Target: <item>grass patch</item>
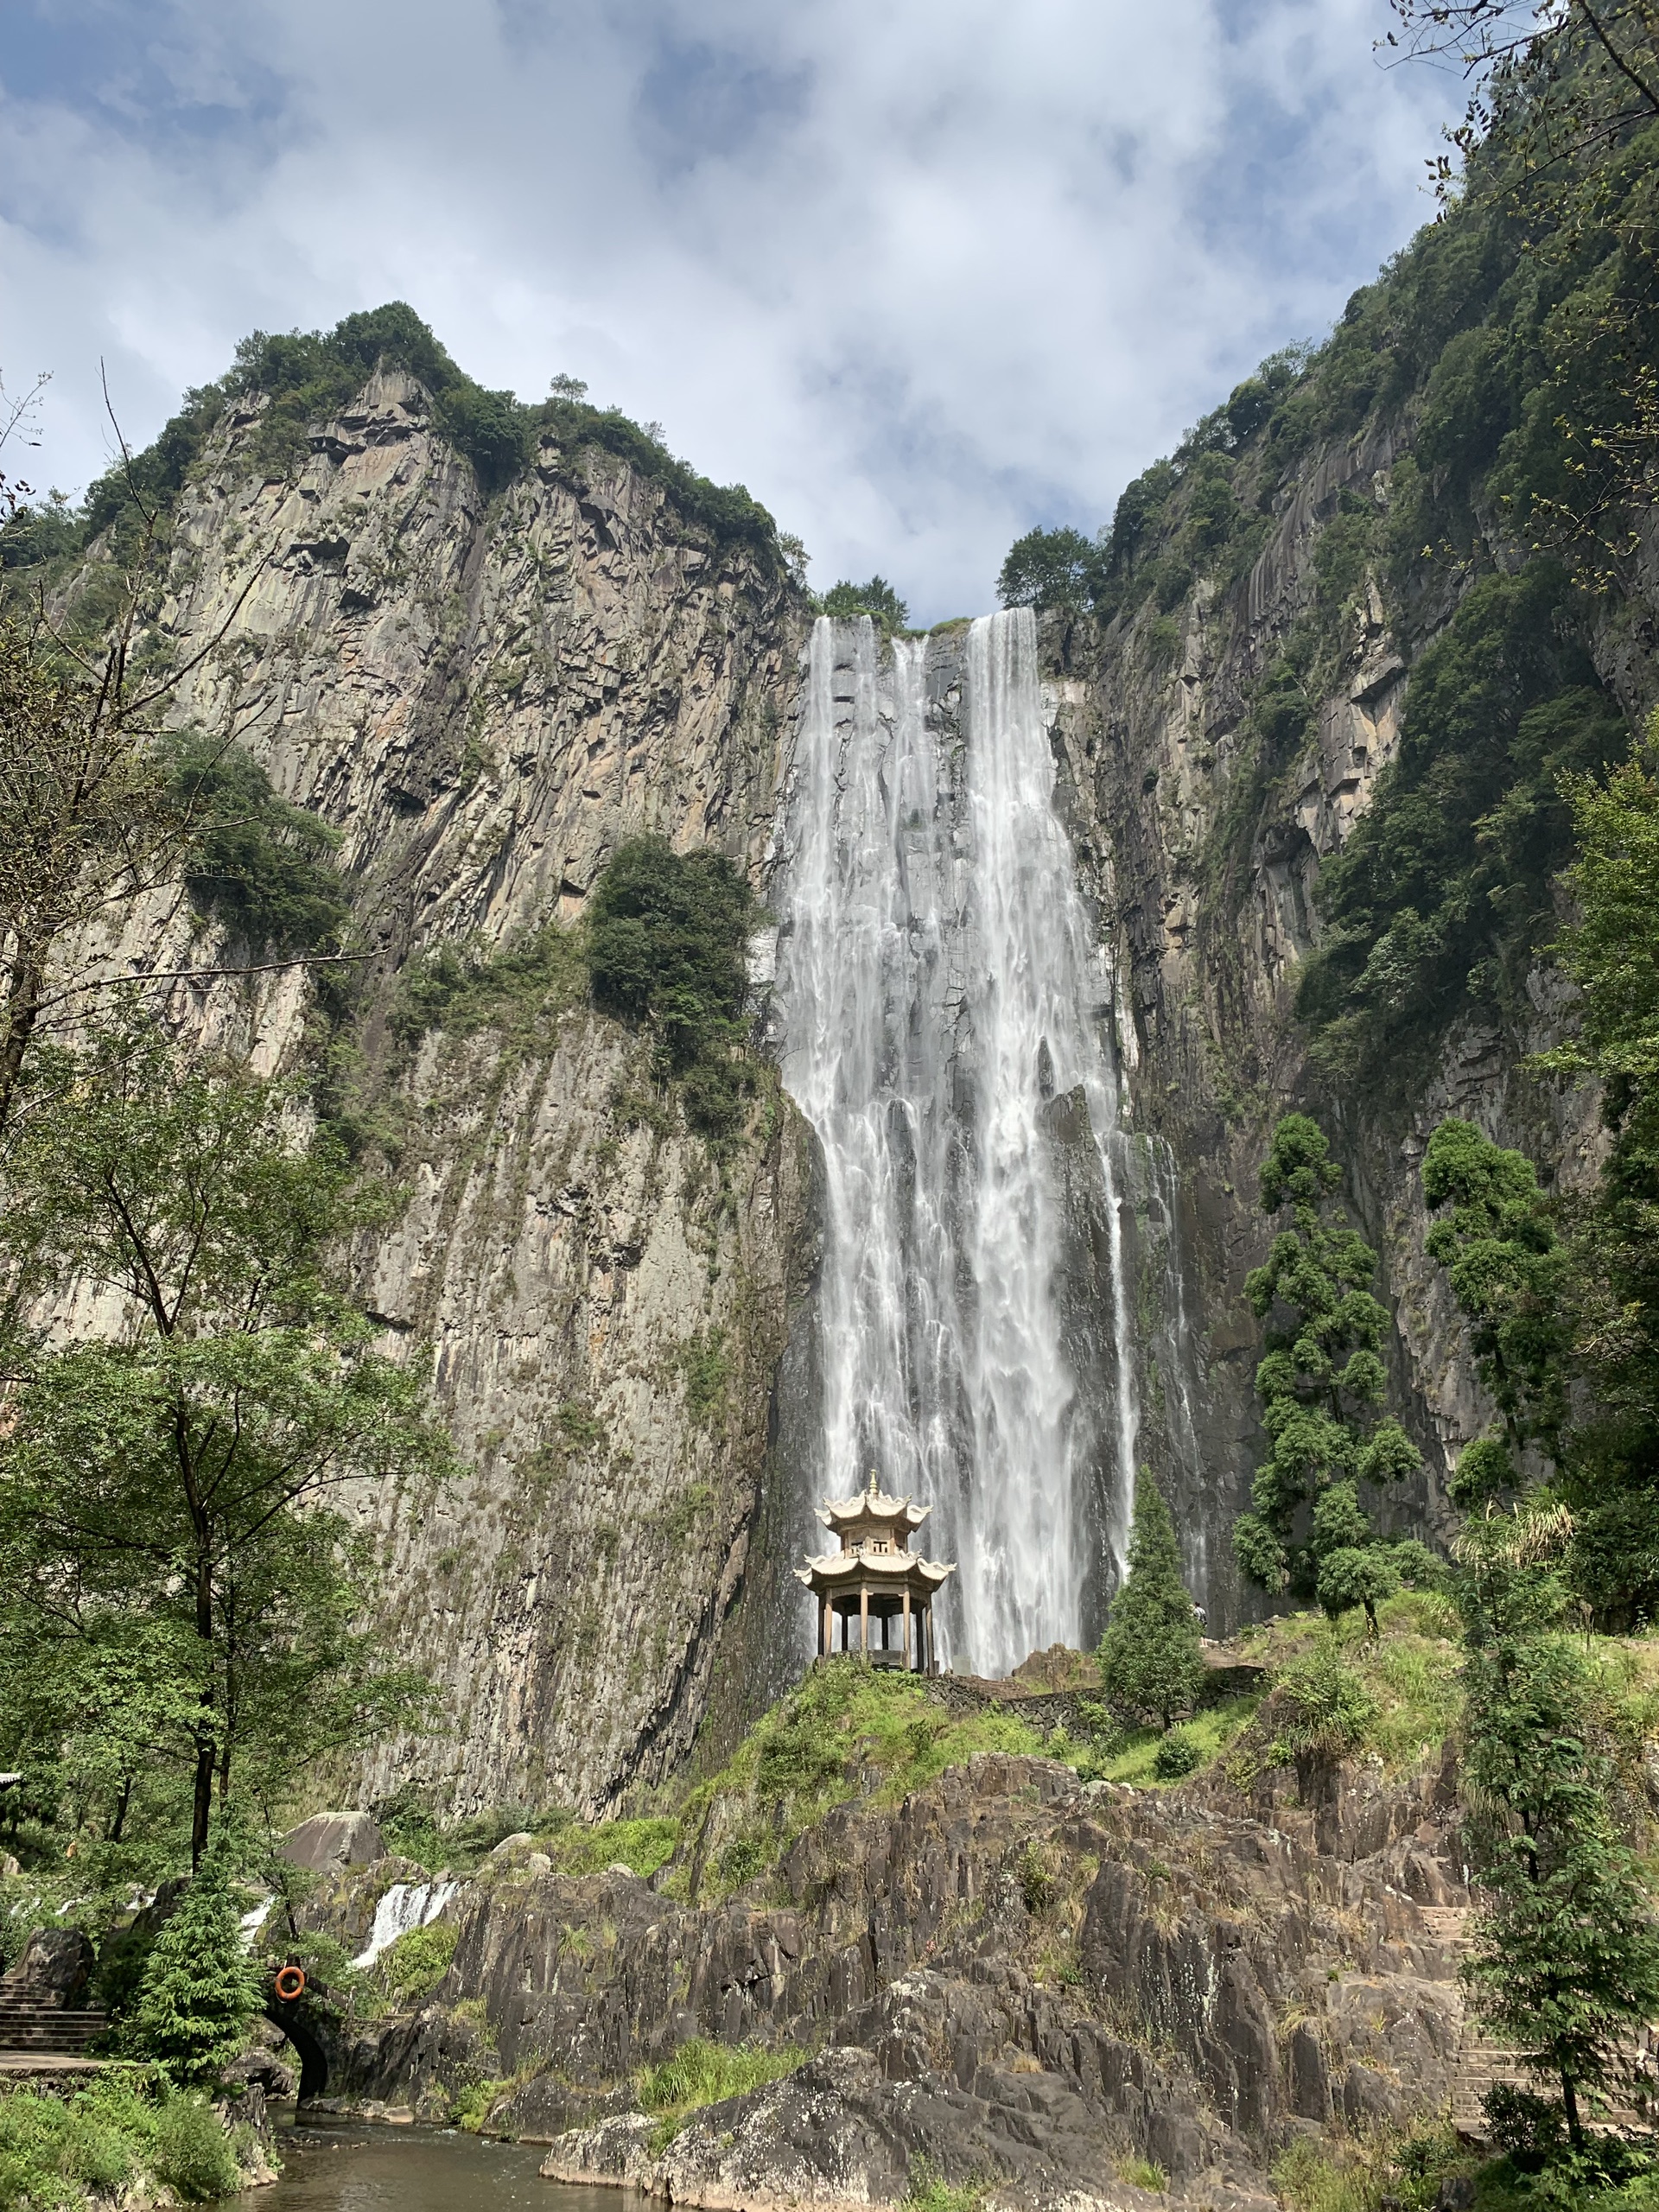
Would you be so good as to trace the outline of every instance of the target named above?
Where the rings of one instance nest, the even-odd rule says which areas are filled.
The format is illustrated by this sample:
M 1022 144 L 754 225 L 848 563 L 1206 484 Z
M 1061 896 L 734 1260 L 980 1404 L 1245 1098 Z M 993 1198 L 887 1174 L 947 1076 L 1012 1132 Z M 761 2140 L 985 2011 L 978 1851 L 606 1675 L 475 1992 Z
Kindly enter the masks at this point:
M 1167 2187 L 1167 2177 L 1164 2169 L 1156 2161 L 1134 2156 L 1121 2162 L 1118 2166 L 1118 2177 L 1128 2185 L 1153 2193 L 1163 2192 Z
M 1179 1732 L 1183 1742 L 1197 1752 L 1197 1760 L 1188 1773 L 1201 1772 L 1217 1759 L 1255 1715 L 1262 1701 L 1262 1694 L 1254 1693 L 1227 1699 L 1198 1712 Z M 1187 1777 L 1159 1773 L 1159 1756 L 1168 1739 L 1155 1727 L 1132 1731 L 1117 1753 L 1098 1763 L 1097 1770 L 1102 1778 L 1147 1788 L 1167 1788 Z
M 536 1839 L 559 1872 L 576 1878 L 591 1874 L 615 1864 L 626 1865 L 638 1878 L 647 1878 L 671 1856 L 681 1834 L 680 1821 L 669 1815 L 605 1821 L 593 1825 L 574 1822 Z
M 957 1718 L 931 1702 L 920 1678 L 874 1668 L 860 1657 L 826 1662 L 757 1724 L 725 1767 L 691 1793 L 683 1813 L 683 1833 L 690 1844 L 718 1832 L 727 1838 L 712 1866 L 705 1867 L 700 1889 L 704 1896 L 732 1893 L 772 1866 L 798 1834 L 836 1805 L 858 1795 L 887 1807 L 980 1752 L 1041 1753 L 1043 1743 L 1034 1731 L 1005 1707 Z M 689 1872 L 682 1868 L 670 1881 L 671 1894 L 686 1894 Z
M 734 2047 L 693 2037 L 666 2060 L 642 2070 L 635 2084 L 641 2110 L 658 2116 L 650 2142 L 653 2155 L 661 2153 L 695 2111 L 753 2091 L 795 2072 L 810 2054 L 791 2044 L 769 2050 L 747 2043 Z
M 912 2164 L 905 2204 L 918 2212 L 980 2212 L 987 2194 L 987 2185 L 981 2182 L 950 2184 L 930 2160 L 918 2158 Z

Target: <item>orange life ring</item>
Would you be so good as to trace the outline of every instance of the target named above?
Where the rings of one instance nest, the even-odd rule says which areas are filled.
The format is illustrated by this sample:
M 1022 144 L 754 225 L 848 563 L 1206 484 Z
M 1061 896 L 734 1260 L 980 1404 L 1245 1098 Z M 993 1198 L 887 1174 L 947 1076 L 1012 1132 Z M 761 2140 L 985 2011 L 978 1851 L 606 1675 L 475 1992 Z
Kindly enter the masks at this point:
M 306 1977 L 302 1969 L 289 1963 L 280 1969 L 275 1978 L 275 1991 L 278 1999 L 286 2003 L 295 2002 L 302 1994 L 306 1986 Z

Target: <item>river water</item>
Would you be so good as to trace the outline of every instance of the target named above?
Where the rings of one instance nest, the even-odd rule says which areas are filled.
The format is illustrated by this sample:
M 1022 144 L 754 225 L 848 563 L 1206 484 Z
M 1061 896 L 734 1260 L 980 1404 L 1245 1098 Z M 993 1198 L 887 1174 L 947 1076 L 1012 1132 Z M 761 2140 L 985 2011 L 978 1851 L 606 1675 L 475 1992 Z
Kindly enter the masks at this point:
M 235 2199 L 236 2212 L 617 2212 L 621 2198 L 615 2190 L 578 2189 L 541 2180 L 537 2169 L 544 2152 L 539 2146 L 493 2142 L 453 2131 L 423 2127 L 308 2122 L 281 2132 L 278 2143 L 284 2169 L 276 2183 Z

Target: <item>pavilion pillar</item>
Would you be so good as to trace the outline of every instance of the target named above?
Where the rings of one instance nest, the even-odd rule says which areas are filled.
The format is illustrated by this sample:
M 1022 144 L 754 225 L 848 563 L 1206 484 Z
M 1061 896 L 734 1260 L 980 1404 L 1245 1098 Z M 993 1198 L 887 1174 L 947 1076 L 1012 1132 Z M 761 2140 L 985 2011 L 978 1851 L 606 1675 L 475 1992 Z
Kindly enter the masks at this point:
M 820 1636 L 819 1656 L 824 1657 L 830 1656 L 833 1649 L 833 1620 L 832 1600 L 827 1591 L 822 1597 L 820 1612 Z
M 911 1608 L 909 1587 L 906 1584 L 902 1592 L 902 1669 L 908 1674 L 911 1667 Z
M 868 1630 L 869 1624 L 868 1595 L 868 1585 L 861 1585 L 860 1595 L 861 1640 L 861 1651 L 867 1655 L 869 1648 Z

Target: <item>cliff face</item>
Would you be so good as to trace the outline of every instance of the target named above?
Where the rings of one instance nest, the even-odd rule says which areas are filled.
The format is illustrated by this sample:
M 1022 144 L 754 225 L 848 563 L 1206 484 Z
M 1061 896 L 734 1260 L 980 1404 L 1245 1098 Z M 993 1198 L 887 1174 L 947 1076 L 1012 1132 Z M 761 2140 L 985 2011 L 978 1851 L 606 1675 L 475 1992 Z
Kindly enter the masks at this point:
M 1059 783 L 1084 881 L 1126 986 L 1119 1024 L 1135 1128 L 1173 1165 L 1171 1216 L 1187 1312 L 1172 1322 L 1186 1343 L 1199 1451 L 1197 1468 L 1170 1456 L 1160 1469 L 1179 1500 L 1178 1523 L 1209 1531 L 1207 1593 L 1212 1622 L 1230 1625 L 1260 1604 L 1238 1581 L 1225 1536 L 1248 1497 L 1260 1332 L 1243 1298 L 1243 1276 L 1266 1247 L 1255 1181 L 1274 1119 L 1294 1107 L 1319 1114 L 1348 1170 L 1347 1197 L 1381 1260 L 1379 1294 L 1393 1310 L 1392 1393 L 1426 1459 L 1426 1483 L 1384 1505 L 1396 1526 L 1449 1530 L 1443 1480 L 1459 1450 L 1492 1417 L 1442 1272 L 1427 1258 L 1420 1166 L 1427 1135 L 1444 1116 L 1459 1115 L 1533 1159 L 1545 1181 L 1570 1192 L 1590 1185 L 1604 1154 L 1598 1096 L 1530 1073 L 1527 1057 L 1559 1040 L 1571 1022 L 1570 988 L 1541 957 L 1529 969 L 1518 1012 L 1456 1016 L 1419 1064 L 1387 1083 L 1335 1084 L 1313 1066 L 1294 1005 L 1300 964 L 1322 940 L 1315 890 L 1322 863 L 1347 843 L 1398 748 L 1411 665 L 1373 567 L 1343 609 L 1341 643 L 1302 741 L 1268 773 L 1249 745 L 1250 706 L 1294 624 L 1314 603 L 1319 540 L 1339 514 L 1363 505 L 1387 524 L 1395 461 L 1412 444 L 1409 415 L 1314 450 L 1272 493 L 1272 531 L 1246 580 L 1227 592 L 1201 580 L 1163 621 L 1150 604 L 1105 627 L 1058 614 L 1045 620 Z M 1654 594 L 1646 581 L 1593 644 L 1601 676 L 1633 721 L 1653 684 L 1631 633 L 1644 634 Z M 1427 572 L 1436 605 L 1418 607 L 1413 661 L 1452 614 L 1459 593 Z M 1192 1535 L 1188 1564 L 1205 1571 Z
M 447 1976 L 418 2010 L 357 2025 L 315 2014 L 332 2098 L 365 2099 L 442 2119 L 469 2085 L 491 2080 L 490 2126 L 555 2143 L 544 2171 L 565 2180 L 628 2179 L 688 2203 L 898 2202 L 918 2160 L 951 2182 L 989 2181 L 1014 2205 L 1147 2204 L 1142 2188 L 1166 2185 L 1179 2205 L 1265 2209 L 1271 2146 L 1311 2125 L 1398 2126 L 1444 2104 L 1479 2067 L 1455 1974 L 1465 1900 L 1447 1827 L 1450 1784 L 1433 1766 L 1395 1782 L 1351 1770 L 1306 1777 L 1306 1801 L 1283 1770 L 1245 1795 L 1216 1774 L 1167 1794 L 1090 1783 L 1043 1758 L 986 1754 L 887 1808 L 855 1800 L 806 1830 L 775 1869 L 725 1902 L 687 1902 L 664 1874 L 640 1882 L 622 1865 L 578 1880 L 555 1873 L 528 1837 L 509 1840 L 445 1904 L 459 1937 Z M 632 2106 L 639 2069 L 696 2035 L 817 2056 L 786 2081 L 696 2113 L 668 2147 Z M 399 1861 L 353 1870 L 305 1916 L 355 1942 Z M 1152 2184 L 1134 2160 L 1156 2160 L 1167 2182 Z
M 591 1011 L 558 939 L 505 999 L 439 1005 L 435 1027 L 391 1020 L 412 963 L 448 944 L 482 959 L 577 912 L 609 852 L 641 830 L 726 849 L 763 891 L 803 622 L 798 596 L 766 550 L 686 522 L 660 486 L 607 453 L 541 442 L 531 467 L 493 499 L 435 429 L 421 385 L 383 369 L 338 418 L 318 428 L 298 475 L 273 482 L 250 461 L 259 402 L 231 408 L 175 512 L 162 628 L 182 676 L 174 718 L 241 737 L 283 795 L 335 824 L 359 925 L 373 950 L 331 1035 L 309 983 L 292 976 L 219 982 L 174 1004 L 179 1023 L 253 1039 L 267 1067 L 327 1046 L 337 1092 L 391 1190 L 387 1224 L 353 1255 L 359 1287 L 393 1345 L 429 1370 L 467 1471 L 436 1497 L 359 1497 L 353 1506 L 383 1545 L 396 1641 L 446 1694 L 448 1733 L 392 1748 L 356 1781 L 368 1793 L 416 1777 L 455 1809 L 533 1796 L 595 1811 L 682 1758 L 704 1716 L 723 1641 L 741 1637 L 750 1540 L 769 1443 L 773 1377 L 810 1262 L 809 1151 L 799 1117 L 766 1079 L 730 1143 L 712 1147 L 652 1077 L 647 1040 Z M 189 952 L 189 919 L 148 912 L 133 930 L 156 966 Z M 211 930 L 183 965 L 225 946 Z

